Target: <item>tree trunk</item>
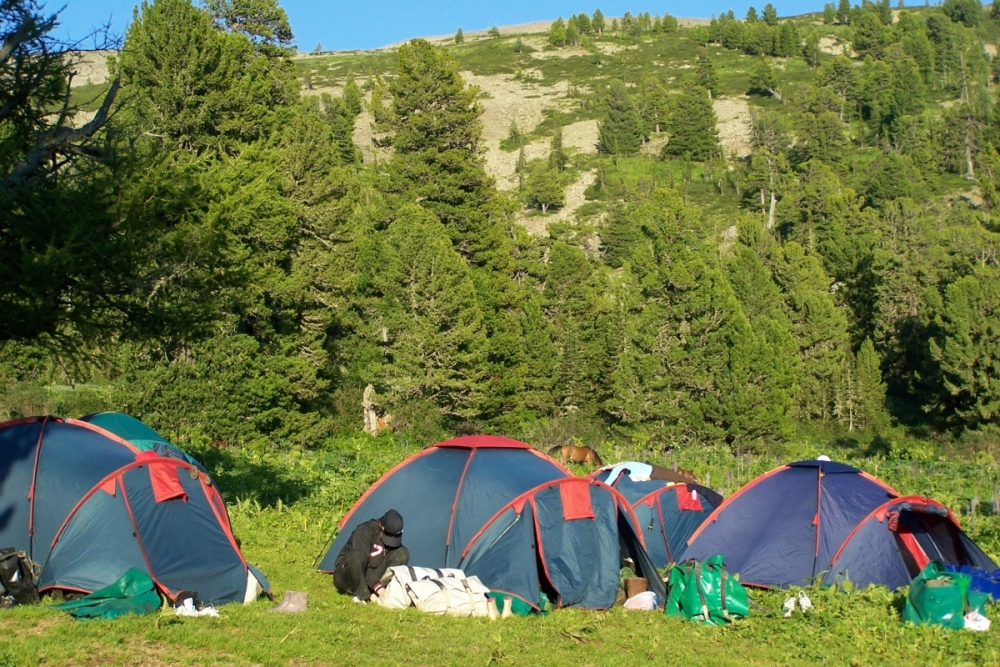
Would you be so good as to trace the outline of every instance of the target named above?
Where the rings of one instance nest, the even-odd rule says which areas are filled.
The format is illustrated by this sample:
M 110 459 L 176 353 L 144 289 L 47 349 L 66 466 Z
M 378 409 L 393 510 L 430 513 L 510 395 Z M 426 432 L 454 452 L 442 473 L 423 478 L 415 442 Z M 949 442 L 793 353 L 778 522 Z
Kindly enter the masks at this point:
M 543 215 L 547 213 L 548 204 L 543 203 L 542 205 L 541 203 L 541 207 Z
M 770 204 L 768 216 L 767 229 L 769 231 L 773 230 L 775 222 L 776 200 L 775 192 L 771 191 L 770 196 Z

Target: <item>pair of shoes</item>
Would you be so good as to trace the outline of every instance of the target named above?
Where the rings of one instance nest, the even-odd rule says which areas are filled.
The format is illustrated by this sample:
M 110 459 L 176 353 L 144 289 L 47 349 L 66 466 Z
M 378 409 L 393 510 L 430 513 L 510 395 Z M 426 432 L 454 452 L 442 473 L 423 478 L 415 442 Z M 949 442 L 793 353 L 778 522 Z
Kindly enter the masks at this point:
M 789 596 L 784 602 L 782 606 L 785 618 L 791 617 L 797 603 L 803 613 L 804 614 L 814 608 L 813 605 L 807 594 L 803 591 L 799 591 L 797 596 Z
M 269 612 L 284 613 L 292 613 L 305 611 L 307 607 L 308 593 L 304 592 L 286 591 L 280 603 L 276 606 L 268 610 Z

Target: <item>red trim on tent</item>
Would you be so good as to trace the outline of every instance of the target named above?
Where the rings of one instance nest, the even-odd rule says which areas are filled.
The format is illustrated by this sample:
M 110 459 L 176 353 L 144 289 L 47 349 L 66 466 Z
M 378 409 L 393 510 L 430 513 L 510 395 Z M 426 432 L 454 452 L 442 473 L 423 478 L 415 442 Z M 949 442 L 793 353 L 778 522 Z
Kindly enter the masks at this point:
M 570 477 L 548 481 L 530 489 L 513 499 L 503 506 L 492 516 L 488 519 L 469 541 L 460 556 L 465 559 L 471 547 L 482 534 L 508 509 L 513 509 L 520 515 L 525 503 L 531 500 L 535 494 L 553 486 L 580 481 L 586 481 L 588 485 L 603 487 L 609 490 L 620 505 L 624 507 L 631 518 L 633 527 L 636 531 L 641 544 L 645 549 L 645 546 L 637 518 L 627 501 L 618 491 L 602 482 L 586 477 Z
M 112 478 L 98 488 L 113 497 L 116 495 L 116 479 Z
M 38 589 L 38 593 L 42 593 L 51 590 L 63 590 L 72 592 L 76 592 L 85 594 L 89 594 L 94 591 L 76 587 L 68 586 L 62 586 L 50 585 Z
M 42 420 L 36 444 L 36 449 L 32 475 L 32 482 L 28 492 L 29 508 L 28 526 L 29 538 L 29 542 L 33 542 L 34 527 L 33 522 L 35 498 L 35 492 L 40 454 L 45 428 L 51 418 L 46 416 Z M 33 556 L 33 549 L 30 550 Z
M 815 533 L 815 549 L 814 558 L 818 558 L 820 547 L 820 533 L 821 529 L 820 522 L 822 491 L 822 481 L 824 474 L 821 467 L 817 467 L 817 489 L 816 512 L 813 524 L 816 528 Z M 813 574 L 815 575 L 815 561 Z
M 540 527 L 538 521 L 538 514 L 537 509 L 533 495 L 526 500 L 531 504 L 533 512 L 533 526 L 535 535 L 538 559 L 542 566 L 543 572 L 549 586 L 555 591 L 559 598 L 555 606 L 556 609 L 562 608 L 562 596 L 554 584 L 547 565 L 544 555 L 544 549 Z
M 485 435 L 468 435 L 447 440 L 436 444 L 434 447 L 484 448 L 534 449 L 531 445 L 523 442 L 499 436 Z
M 725 499 L 702 523 L 688 539 L 687 544 L 691 545 L 704 529 L 708 525 L 717 521 L 718 515 L 730 504 L 755 485 L 776 474 L 789 468 L 789 465 L 783 465 L 759 476 L 749 482 L 739 489 L 731 496 Z
M 374 491 L 386 480 L 399 470 L 419 458 L 437 451 L 437 446 L 432 446 L 416 453 L 405 459 L 393 467 L 368 488 L 341 519 L 337 524 L 339 529 L 342 529 L 351 516 L 361 504 L 363 504 Z
M 217 520 L 222 528 L 230 543 L 247 570 L 247 562 L 235 538 L 228 520 L 228 514 L 225 514 L 226 521 L 223 520 L 223 515 L 219 510 L 219 504 L 225 509 L 225 504 L 216 488 L 200 480 L 202 489 Z
M 49 417 L 37 416 L 33 416 L 31 417 L 23 417 L 0 423 L 0 430 L 5 428 L 23 424 L 41 421 Z
M 582 519 L 596 520 L 591 501 L 589 483 L 581 478 L 580 482 L 575 484 L 563 484 L 559 486 L 560 496 L 563 512 L 563 520 L 568 521 Z
M 540 451 L 531 448 L 530 452 L 535 455 L 552 464 L 558 469 L 569 477 L 573 477 L 576 476 L 561 463 L 557 460 Z
M 869 521 L 873 519 L 883 522 L 888 510 L 894 505 L 902 503 L 910 503 L 920 505 L 944 508 L 942 504 L 930 498 L 913 495 L 896 498 L 889 500 L 873 510 L 863 519 L 859 522 L 846 538 L 830 562 L 831 567 L 837 562 L 843 551 L 861 528 Z M 948 513 L 950 518 L 951 514 L 949 509 Z
M 896 496 L 900 496 L 899 492 L 880 479 L 863 471 L 859 471 L 858 473 L 870 481 L 874 482 L 881 486 Z
M 149 461 L 148 470 L 154 497 L 157 503 L 179 498 L 186 502 L 187 498 L 186 492 L 181 484 L 176 467 L 162 461 Z
M 101 435 L 119 444 L 126 446 L 128 449 L 137 454 L 143 452 L 130 442 L 113 433 L 91 423 L 75 419 L 68 418 L 60 421 L 73 426 L 84 428 Z
M 679 511 L 695 511 L 699 512 L 703 511 L 703 507 L 701 503 L 696 490 L 690 488 L 685 484 L 669 488 L 676 488 L 676 492 Z
M 457 506 L 468 470 L 475 455 L 476 451 L 474 449 L 470 452 L 456 488 L 456 491 L 452 506 L 446 537 L 446 557 L 451 538 Z

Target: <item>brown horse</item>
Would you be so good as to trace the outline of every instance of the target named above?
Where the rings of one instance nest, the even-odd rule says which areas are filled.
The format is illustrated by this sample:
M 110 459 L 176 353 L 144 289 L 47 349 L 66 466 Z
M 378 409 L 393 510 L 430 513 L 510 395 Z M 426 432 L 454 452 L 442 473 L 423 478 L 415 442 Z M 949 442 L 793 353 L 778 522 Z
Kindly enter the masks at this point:
M 597 452 L 590 447 L 582 447 L 571 445 L 555 446 L 548 451 L 549 456 L 557 457 L 563 464 L 570 463 L 593 463 L 599 466 L 603 466 L 603 462 Z

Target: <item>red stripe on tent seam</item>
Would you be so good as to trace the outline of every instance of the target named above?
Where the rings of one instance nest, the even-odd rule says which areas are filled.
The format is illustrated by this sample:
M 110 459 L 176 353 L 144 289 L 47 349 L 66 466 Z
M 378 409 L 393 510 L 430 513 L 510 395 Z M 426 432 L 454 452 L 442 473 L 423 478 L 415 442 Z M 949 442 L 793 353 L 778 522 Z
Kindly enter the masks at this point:
M 47 417 L 33 416 L 31 417 L 23 417 L 10 420 L 0 423 L 0 430 L 9 427 L 41 421 Z
M 901 494 L 882 480 L 863 471 L 859 470 L 859 474 L 871 481 L 876 483 L 890 492 L 897 497 Z
M 100 486 L 99 488 L 106 493 L 113 497 L 116 495 L 116 482 L 113 478 Z
M 846 547 L 851 541 L 859 530 L 869 521 L 874 518 L 881 523 L 884 519 L 886 510 L 893 505 L 906 502 L 922 504 L 926 506 L 931 506 L 945 508 L 942 504 L 935 500 L 927 497 L 921 496 L 912 495 L 894 498 L 887 501 L 874 509 L 858 523 L 845 539 L 830 562 L 831 568 L 837 561 Z M 949 517 L 952 512 L 948 509 Z M 881 513 L 882 517 L 878 518 Z
M 134 453 L 138 454 L 143 451 L 130 442 L 113 433 L 91 423 L 71 418 L 59 420 L 67 424 L 87 429 L 115 442 L 125 446 Z
M 590 495 L 589 483 L 581 479 L 581 483 L 560 485 L 559 489 L 564 521 L 584 519 L 596 520 L 596 516 L 593 510 Z
M 142 540 L 139 529 L 132 510 L 125 486 L 123 476 L 120 481 L 122 493 L 122 497 L 135 531 L 134 534 L 141 552 L 146 563 L 150 578 L 172 599 L 175 594 L 172 590 L 157 579 Z
M 815 576 L 815 568 L 818 557 L 820 546 L 820 536 L 821 532 L 820 519 L 821 512 L 822 484 L 823 473 L 821 467 L 817 467 L 817 492 L 816 513 L 814 523 L 816 527 L 815 546 L 813 576 Z
M 29 541 L 29 551 L 33 557 L 33 543 L 34 527 L 33 523 L 35 499 L 35 493 L 40 454 L 44 433 L 50 418 L 47 416 L 42 420 L 36 445 L 35 459 L 33 464 L 32 481 L 29 491 L 28 497 L 29 501 L 29 519 L 28 523 Z
M 359 506 L 387 479 L 400 469 L 408 465 L 416 459 L 434 452 L 438 450 L 437 446 L 433 446 L 418 452 L 403 460 L 380 477 L 373 485 L 369 487 L 348 511 L 337 524 L 338 529 L 342 529 L 346 523 Z
M 570 477 L 576 477 L 573 473 L 565 467 L 562 463 L 541 451 L 532 448 L 527 451 L 529 451 L 540 458 L 552 464 L 563 473 Z
M 50 585 L 37 589 L 40 594 L 49 590 L 63 590 L 73 592 L 77 592 L 85 594 L 89 594 L 93 592 L 92 590 L 89 590 L 71 586 Z
M 451 538 L 457 506 L 468 470 L 476 454 L 476 450 L 472 449 L 467 459 L 466 463 L 460 476 L 452 506 L 446 537 L 446 548 L 445 557 L 447 562 L 447 555 L 451 542 Z
M 206 496 L 208 503 L 225 534 L 244 566 L 244 570 L 248 570 L 247 562 L 239 547 L 228 523 L 223 521 L 219 511 L 213 500 L 217 499 L 222 502 L 221 496 L 218 491 L 214 486 L 210 486 L 202 480 L 199 479 L 202 489 Z M 226 515 L 227 520 L 229 515 Z M 223 508 L 225 506 L 223 501 Z
M 761 482 L 777 473 L 789 468 L 789 465 L 783 465 L 759 476 L 742 487 L 730 497 L 724 499 L 722 503 L 709 515 L 688 539 L 687 544 L 691 545 L 694 540 L 699 536 L 706 526 L 716 521 L 719 514 L 733 501 L 747 491 Z

